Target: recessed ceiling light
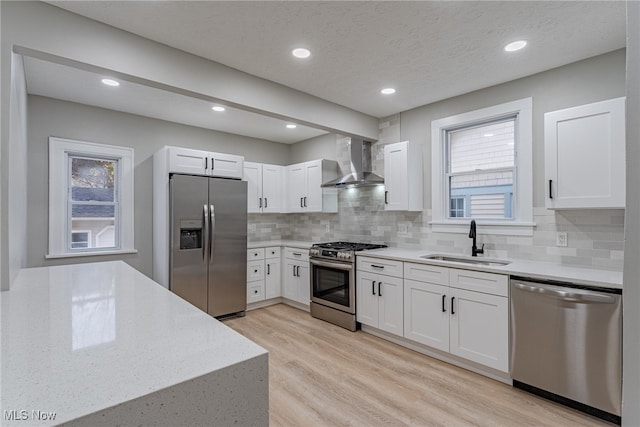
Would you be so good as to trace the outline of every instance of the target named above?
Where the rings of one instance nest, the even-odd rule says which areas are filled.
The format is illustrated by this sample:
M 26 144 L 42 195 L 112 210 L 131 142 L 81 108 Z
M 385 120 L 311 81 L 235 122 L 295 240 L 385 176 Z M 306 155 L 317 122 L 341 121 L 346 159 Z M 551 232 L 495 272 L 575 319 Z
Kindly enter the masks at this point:
M 396 89 L 392 88 L 385 88 L 380 91 L 381 93 L 386 95 L 393 94 L 396 92 Z
M 116 87 L 120 85 L 121 84 L 117 81 L 112 79 L 106 78 L 105 78 L 101 80 L 102 83 L 109 86 Z
M 518 40 L 520 41 L 515 41 L 508 44 L 504 47 L 504 50 L 508 52 L 512 52 L 517 51 L 523 48 L 527 45 L 527 42 L 523 40 Z
M 287 124 L 286 127 L 290 129 L 295 129 L 297 126 L 294 124 Z
M 297 48 L 292 50 L 292 55 L 298 58 L 303 58 L 301 59 L 308 58 L 311 54 L 311 53 L 308 49 L 304 48 Z
M 224 112 L 226 110 L 225 107 L 219 106 L 213 106 L 212 109 L 213 111 L 220 112 Z

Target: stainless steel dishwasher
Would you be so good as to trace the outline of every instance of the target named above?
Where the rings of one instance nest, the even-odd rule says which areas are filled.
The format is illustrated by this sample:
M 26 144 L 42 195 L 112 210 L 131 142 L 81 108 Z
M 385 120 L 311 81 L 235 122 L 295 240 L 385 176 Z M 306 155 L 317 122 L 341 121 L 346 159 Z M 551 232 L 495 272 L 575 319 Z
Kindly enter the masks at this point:
M 620 423 L 622 386 L 621 381 L 621 290 L 585 287 L 553 282 L 538 282 L 512 277 L 510 284 L 511 297 L 510 308 L 511 327 L 510 332 L 510 370 L 515 386 L 557 401 L 613 422 Z

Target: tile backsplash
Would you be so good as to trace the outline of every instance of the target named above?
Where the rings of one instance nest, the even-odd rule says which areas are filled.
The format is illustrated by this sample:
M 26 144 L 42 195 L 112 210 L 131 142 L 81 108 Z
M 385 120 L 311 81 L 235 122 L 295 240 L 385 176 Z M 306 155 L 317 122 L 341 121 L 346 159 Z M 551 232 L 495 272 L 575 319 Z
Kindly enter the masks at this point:
M 344 189 L 338 191 L 338 213 L 286 214 L 249 214 L 249 241 L 282 240 L 298 240 L 316 242 L 340 240 L 376 243 L 383 243 L 389 246 L 413 249 L 422 249 L 426 252 L 442 252 L 471 255 L 471 241 L 466 234 L 445 233 L 433 232 L 430 227 L 431 211 L 411 212 L 384 212 L 384 186 Z M 624 210 L 586 210 L 554 211 L 539 206 L 533 210 L 536 225 L 533 236 L 526 237 L 518 236 L 484 235 L 478 226 L 478 246 L 485 243 L 485 256 L 492 257 L 554 262 L 571 265 L 622 271 L 624 250 Z M 385 144 L 400 141 L 396 131 L 397 116 L 382 120 L 380 140 L 372 146 L 373 172 L 383 175 L 382 148 Z M 343 171 L 349 171 L 348 138 L 337 137 L 338 164 Z M 566 232 L 568 237 L 568 247 L 556 247 L 556 232 Z

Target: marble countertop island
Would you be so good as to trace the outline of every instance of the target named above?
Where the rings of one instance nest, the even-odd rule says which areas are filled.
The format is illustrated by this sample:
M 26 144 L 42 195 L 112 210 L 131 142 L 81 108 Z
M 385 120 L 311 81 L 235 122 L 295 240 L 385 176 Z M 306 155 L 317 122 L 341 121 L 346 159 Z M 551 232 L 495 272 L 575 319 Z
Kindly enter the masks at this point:
M 20 272 L 10 291 L 0 293 L 1 346 L 1 425 L 41 426 L 67 423 L 71 425 L 268 425 L 268 356 L 265 350 L 175 295 L 121 261 L 25 269 Z

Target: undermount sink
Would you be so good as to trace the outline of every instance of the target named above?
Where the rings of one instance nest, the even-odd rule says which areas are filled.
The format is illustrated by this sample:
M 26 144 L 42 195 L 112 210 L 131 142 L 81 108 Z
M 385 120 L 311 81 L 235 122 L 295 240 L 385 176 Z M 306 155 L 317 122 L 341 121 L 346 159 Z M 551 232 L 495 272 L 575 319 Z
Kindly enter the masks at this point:
M 441 255 L 424 255 L 419 258 L 431 260 L 444 261 L 462 263 L 477 265 L 494 266 L 504 266 L 510 264 L 510 261 L 477 258 L 457 256 Z

